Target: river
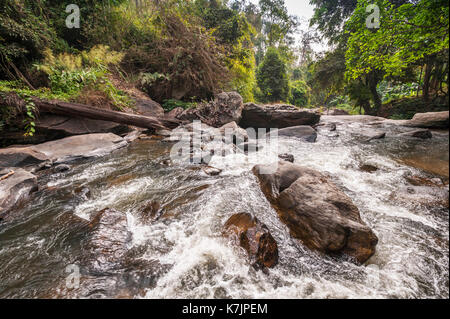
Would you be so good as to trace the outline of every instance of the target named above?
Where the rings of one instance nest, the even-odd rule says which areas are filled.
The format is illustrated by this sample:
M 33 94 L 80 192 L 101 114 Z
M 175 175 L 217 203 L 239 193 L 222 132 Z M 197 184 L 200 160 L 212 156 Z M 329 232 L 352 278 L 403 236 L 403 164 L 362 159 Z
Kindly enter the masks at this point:
M 437 132 L 431 140 L 400 138 L 395 134 L 402 130 L 395 126 L 383 126 L 387 134 L 385 139 L 367 142 L 360 134 L 361 123 L 339 124 L 335 133 L 321 128 L 316 144 L 290 138 L 280 139 L 278 152 L 294 154 L 296 163 L 325 172 L 356 204 L 364 221 L 370 226 L 379 238 L 376 253 L 363 267 L 334 257 L 323 256 L 306 248 L 292 237 L 264 196 L 244 156 L 237 157 L 215 158 L 210 165 L 224 170 L 219 176 L 210 176 L 195 167 L 179 164 L 167 165 L 168 153 L 173 144 L 156 140 L 141 140 L 106 157 L 75 163 L 68 172 L 50 174 L 41 172 L 39 192 L 34 193 L 30 202 L 14 210 L 15 220 L 0 225 L 0 298 L 98 298 L 104 297 L 141 298 L 449 298 L 449 290 L 448 132 Z M 66 288 L 67 265 L 80 265 L 84 253 L 83 242 L 89 239 L 86 229 L 74 227 L 74 216 L 89 219 L 92 214 L 108 206 L 126 213 L 132 238 L 125 267 L 110 275 L 83 275 L 77 289 Z M 230 216 L 238 211 L 251 213 L 268 226 L 279 247 L 280 263 L 267 273 L 255 270 L 249 263 L 246 253 L 221 236 L 223 225 Z M 144 223 L 139 216 L 142 205 L 150 200 L 158 201 L 164 208 L 164 213 L 156 222 Z M 448 175 L 441 177 L 448 185 L 436 186 L 414 186 L 407 181 L 410 176 L 433 178 L 438 174 Z M 409 166 L 415 160 L 423 164 L 420 169 Z M 360 168 L 364 165 L 375 168 L 371 172 Z M 90 190 L 90 196 L 83 196 L 82 188 Z

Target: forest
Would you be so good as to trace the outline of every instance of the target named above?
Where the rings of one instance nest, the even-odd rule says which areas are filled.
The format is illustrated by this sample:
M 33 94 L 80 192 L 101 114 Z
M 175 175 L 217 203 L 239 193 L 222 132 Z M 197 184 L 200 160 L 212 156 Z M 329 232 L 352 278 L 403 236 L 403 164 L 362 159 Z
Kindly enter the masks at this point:
M 399 119 L 412 117 L 416 111 L 448 110 L 448 40 L 449 6 L 446 0 L 381 0 L 373 1 L 311 0 L 315 14 L 309 22 L 299 21 L 298 17 L 289 13 L 283 0 L 262 0 L 257 3 L 241 0 L 232 1 L 208 0 L 121 1 L 117 0 L 79 1 L 79 28 L 65 26 L 74 11 L 66 10 L 71 1 L 29 1 L 1 0 L 0 42 L 1 92 L 16 92 L 25 97 L 32 96 L 106 106 L 120 110 L 134 107 L 130 92 L 136 87 L 169 110 L 178 107 L 188 108 L 220 91 L 237 91 L 246 102 L 276 103 L 281 102 L 304 108 L 341 108 L 353 114 L 370 114 Z M 366 28 L 366 21 L 371 11 L 365 10 L 370 3 L 378 5 L 381 23 L 375 28 Z M 0 125 L 5 126 L 14 121 L 15 110 L 2 108 Z M 33 134 L 33 104 L 29 103 L 25 128 L 28 134 Z M 316 53 L 312 47 L 317 42 L 326 43 L 328 51 Z

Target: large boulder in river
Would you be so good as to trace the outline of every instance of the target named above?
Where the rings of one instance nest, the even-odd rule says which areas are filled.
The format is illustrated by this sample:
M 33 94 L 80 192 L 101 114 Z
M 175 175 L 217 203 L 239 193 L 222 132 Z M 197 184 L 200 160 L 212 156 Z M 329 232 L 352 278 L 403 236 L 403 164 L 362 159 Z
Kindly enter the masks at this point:
M 44 154 L 38 151 L 34 150 L 29 147 L 9 147 L 11 148 L 0 149 L 0 167 L 24 167 L 29 166 L 38 165 L 44 162 L 48 161 L 48 157 Z
M 247 213 L 239 213 L 230 217 L 225 224 L 225 235 L 234 239 L 239 245 L 245 249 L 256 266 L 272 268 L 278 263 L 278 247 L 276 242 L 265 225 L 260 222 L 257 218 Z
M 375 248 L 378 241 L 377 237 L 373 232 L 362 220 L 358 209 L 347 195 L 342 192 L 329 178 L 317 171 L 299 166 L 288 162 L 281 161 L 275 173 L 269 174 L 261 174 L 271 168 L 258 165 L 253 168 L 254 174 L 258 177 L 263 192 L 278 212 L 281 219 L 289 228 L 292 235 L 301 240 L 308 247 L 331 255 L 340 254 L 349 256 L 361 264 L 367 261 L 375 252 Z
M 31 192 L 37 190 L 37 178 L 32 174 L 20 168 L 4 168 L 0 170 L 0 220 L 4 217 L 7 211 L 15 206 L 19 201 L 24 200 L 29 196 Z
M 101 133 L 108 133 L 121 134 L 130 131 L 127 125 L 106 121 L 89 119 L 85 118 L 69 117 L 52 114 L 43 113 L 37 118 L 36 125 L 37 133 L 42 136 L 45 141 L 52 140 L 69 136 L 86 134 Z
M 200 120 L 204 123 L 217 128 L 231 122 L 237 122 L 241 119 L 243 107 L 243 99 L 237 92 L 226 92 L 216 95 L 214 101 L 186 110 L 180 115 L 177 118 L 181 120 L 189 121 Z
M 85 243 L 83 248 L 86 253 L 83 257 L 83 261 L 91 273 L 105 273 L 112 272 L 120 268 L 128 250 L 128 244 L 131 239 L 131 234 L 128 229 L 127 217 L 126 214 L 116 210 L 107 208 L 101 211 L 95 215 L 89 225 L 92 231 L 90 235 Z
M 313 112 L 298 109 L 294 107 L 288 107 L 281 105 L 269 105 L 263 106 L 252 103 L 246 103 L 242 112 L 242 118 L 239 123 L 240 127 L 247 128 L 251 127 L 256 128 L 282 128 L 303 125 L 316 125 L 320 120 L 320 115 Z
M 445 111 L 443 112 L 438 112 L 418 113 L 414 115 L 413 119 L 407 122 L 406 126 L 418 127 L 423 128 L 449 128 L 449 111 Z
M 90 134 L 73 136 L 58 140 L 48 142 L 29 147 L 29 149 L 43 154 L 55 164 L 64 163 L 79 159 L 83 159 L 103 156 L 128 145 L 127 141 L 119 136 L 111 133 L 105 134 Z

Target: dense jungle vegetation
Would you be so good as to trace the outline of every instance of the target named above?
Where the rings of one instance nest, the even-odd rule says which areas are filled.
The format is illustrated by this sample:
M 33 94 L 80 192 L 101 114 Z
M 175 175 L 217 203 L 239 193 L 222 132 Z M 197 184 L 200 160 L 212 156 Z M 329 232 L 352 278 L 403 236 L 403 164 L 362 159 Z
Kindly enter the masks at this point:
M 354 113 L 372 114 L 396 118 L 409 118 L 417 111 L 429 111 L 448 108 L 449 2 L 443 0 L 309 0 L 316 10 L 306 30 L 297 17 L 288 13 L 284 0 L 260 0 L 257 4 L 244 0 L 132 0 L 77 1 L 80 11 L 80 28 L 67 28 L 66 21 L 73 12 L 66 7 L 75 1 L 37 0 L 0 0 L 0 92 L 16 92 L 25 99 L 34 96 L 71 101 L 122 110 L 133 108 L 133 99 L 140 90 L 169 110 L 177 106 L 192 107 L 197 102 L 210 99 L 215 93 L 224 90 L 235 90 L 243 96 L 245 102 L 275 103 L 286 102 L 300 107 L 319 108 L 338 107 Z M 370 13 L 366 7 L 375 3 L 380 9 L 380 25 L 376 28 L 367 28 L 366 21 Z M 18 111 L 1 106 L 0 128 L 16 117 Z M 26 106 L 28 117 L 24 122 L 27 134 L 33 134 L 33 102 L 28 102 Z M 318 53 L 313 50 L 313 44 L 320 41 L 328 43 L 328 52 Z

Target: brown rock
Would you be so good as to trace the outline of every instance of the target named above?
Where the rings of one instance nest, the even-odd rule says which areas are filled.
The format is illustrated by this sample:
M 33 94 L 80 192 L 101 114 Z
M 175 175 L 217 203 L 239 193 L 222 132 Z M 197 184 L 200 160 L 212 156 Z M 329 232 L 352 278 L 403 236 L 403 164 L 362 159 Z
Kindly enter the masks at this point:
M 239 213 L 230 217 L 225 224 L 225 230 L 224 234 L 228 237 L 231 237 L 236 240 L 238 244 L 246 250 L 249 255 L 254 261 L 257 266 L 262 266 L 270 268 L 275 266 L 278 262 L 278 247 L 276 242 L 265 225 L 260 222 L 257 218 L 247 213 Z
M 252 103 L 246 103 L 242 112 L 242 118 L 239 123 L 240 127 L 247 128 L 251 127 L 256 128 L 283 128 L 304 125 L 316 125 L 320 120 L 320 115 L 307 111 L 298 109 L 294 107 L 288 107 L 279 105 L 269 106 L 263 106 Z
M 98 133 L 108 133 L 121 134 L 130 131 L 127 125 L 112 122 L 90 119 L 86 118 L 68 117 L 58 115 L 43 113 L 45 114 L 40 115 L 36 123 L 36 128 L 38 132 L 43 134 L 48 138 L 45 140 L 50 140 L 75 135 Z
M 166 113 L 165 112 L 165 117 L 168 118 L 178 118 L 184 111 L 184 109 L 180 107 L 177 107 Z
M 364 263 L 375 253 L 375 249 L 378 239 L 369 227 L 361 220 L 358 208 L 352 202 L 339 188 L 320 172 L 283 161 L 279 163 L 277 171 L 272 174 L 261 174 L 267 167 L 260 165 L 254 166 L 253 171 L 258 178 L 263 192 L 278 212 L 281 219 L 289 228 L 293 236 L 301 240 L 308 247 L 329 254 L 342 254 L 350 256 L 360 263 Z
M 432 138 L 433 135 L 432 134 L 430 130 L 426 129 L 418 129 L 420 130 L 416 130 L 400 134 L 400 136 L 414 137 L 416 138 L 427 139 Z
M 139 99 L 137 100 L 136 101 L 136 110 L 141 114 L 147 116 L 151 116 L 160 117 L 164 116 L 164 110 L 160 104 L 150 99 Z
M 20 168 L 11 168 L 3 170 L 1 175 L 9 174 L 7 178 L 0 180 L 0 218 L 2 218 L 6 215 L 7 211 L 14 207 L 18 202 L 27 199 L 31 193 L 37 189 L 37 178 L 32 174 Z M 15 172 L 12 175 L 11 172 Z
M 188 121 L 200 120 L 209 125 L 217 128 L 231 122 L 237 122 L 241 119 L 243 107 L 243 99 L 237 92 L 226 92 L 216 95 L 215 100 L 209 103 L 185 110 L 182 114 L 178 116 L 178 119 Z
M 89 224 L 91 231 L 90 236 L 84 246 L 85 255 L 83 261 L 90 272 L 102 274 L 111 272 L 119 269 L 128 249 L 127 245 L 131 239 L 131 234 L 128 230 L 127 218 L 126 214 L 116 210 L 107 208 L 101 211 L 95 215 Z
M 141 221 L 145 223 L 147 223 L 155 221 L 159 219 L 164 213 L 164 209 L 162 208 L 160 203 L 156 201 L 149 201 L 141 210 Z
M 412 120 L 408 121 L 406 125 L 408 126 L 426 128 L 449 128 L 449 111 L 445 111 L 443 112 L 437 112 L 419 113 L 415 114 Z

